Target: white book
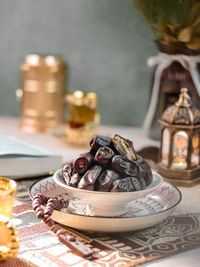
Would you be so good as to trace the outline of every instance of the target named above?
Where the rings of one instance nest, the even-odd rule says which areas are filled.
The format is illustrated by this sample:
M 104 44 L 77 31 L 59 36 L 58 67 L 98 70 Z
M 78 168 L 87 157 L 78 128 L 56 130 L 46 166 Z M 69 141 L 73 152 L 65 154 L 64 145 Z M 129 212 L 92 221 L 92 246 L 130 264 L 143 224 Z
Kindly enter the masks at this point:
M 16 179 L 20 178 L 33 177 L 43 176 L 56 171 L 57 169 L 61 167 L 62 163 L 62 156 L 52 153 L 48 151 L 35 146 L 31 145 L 11 136 L 0 135 L 0 176 Z

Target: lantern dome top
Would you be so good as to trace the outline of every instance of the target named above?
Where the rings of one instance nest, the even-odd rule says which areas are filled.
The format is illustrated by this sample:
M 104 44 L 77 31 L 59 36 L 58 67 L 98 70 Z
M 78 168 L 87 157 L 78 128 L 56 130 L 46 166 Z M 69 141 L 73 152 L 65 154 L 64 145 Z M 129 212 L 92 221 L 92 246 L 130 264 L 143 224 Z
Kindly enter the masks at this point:
M 193 106 L 193 104 L 186 88 L 182 88 L 180 93 L 179 98 L 175 104 L 167 108 L 162 115 L 162 120 L 170 124 L 183 125 L 200 125 L 200 110 Z

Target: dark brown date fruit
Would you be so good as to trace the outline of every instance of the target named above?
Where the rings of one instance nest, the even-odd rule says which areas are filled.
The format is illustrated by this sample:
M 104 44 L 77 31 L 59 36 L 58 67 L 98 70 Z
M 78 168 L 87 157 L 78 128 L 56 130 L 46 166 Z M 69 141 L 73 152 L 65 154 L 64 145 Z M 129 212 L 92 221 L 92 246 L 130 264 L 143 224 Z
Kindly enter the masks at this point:
M 109 148 L 112 144 L 112 138 L 105 136 L 93 136 L 90 142 L 90 151 L 94 156 L 95 154 L 100 147 L 109 146 Z
M 145 181 L 146 184 L 145 187 L 149 185 L 152 181 L 153 177 L 151 169 L 149 165 L 142 157 L 138 155 L 138 157 L 137 161 L 139 165 L 143 172 L 145 171 L 145 173 L 142 177 Z
M 134 185 L 133 185 L 130 177 L 127 178 L 119 179 L 113 182 L 112 186 L 110 191 L 113 192 L 130 192 L 135 191 L 135 189 Z
M 141 184 L 142 190 L 146 188 L 147 185 L 145 179 L 144 178 L 140 178 L 140 182 Z
M 111 192 L 126 192 L 137 191 L 142 190 L 142 186 L 138 178 L 134 177 L 128 177 L 114 181 L 111 190 Z
M 71 177 L 73 173 L 73 164 L 69 163 L 70 164 L 65 164 L 62 170 L 62 174 L 63 178 L 67 185 L 68 184 L 69 184 Z
M 78 188 L 81 189 L 90 190 L 94 190 L 95 183 L 98 178 L 100 175 L 102 171 L 102 167 L 98 165 L 95 165 L 89 169 L 80 180 L 80 182 L 78 184 Z
M 74 173 L 71 177 L 70 181 L 69 181 L 68 185 L 73 187 L 77 187 L 78 184 L 81 178 L 81 177 L 78 173 Z
M 120 175 L 116 172 L 113 170 L 107 169 L 109 170 L 104 171 L 97 180 L 96 183 L 96 190 L 98 191 L 102 191 L 106 192 L 110 191 L 110 189 L 114 181 L 119 179 L 120 177 Z
M 100 147 L 97 151 L 95 155 L 94 161 L 98 164 L 102 165 L 104 167 L 108 167 L 111 162 L 112 158 L 115 154 L 113 150 L 109 147 L 105 146 L 104 147 Z
M 128 177 L 130 178 L 132 183 L 135 188 L 135 191 L 139 191 L 143 189 L 143 187 L 141 183 L 140 179 L 139 179 L 135 177 Z
M 117 134 L 116 133 L 112 139 L 112 142 L 117 153 L 123 156 L 125 156 L 129 159 L 131 160 L 135 160 L 137 159 L 137 155 L 135 149 L 134 151 L 133 142 L 128 139 L 126 139 Z
M 124 177 L 132 176 L 135 177 L 137 176 L 139 167 L 136 161 L 129 160 L 127 157 L 119 155 L 115 155 L 112 159 L 112 164 L 111 162 L 112 169 L 113 169 L 118 172 Z
M 89 152 L 82 154 L 73 162 L 73 165 L 74 171 L 80 174 L 83 174 L 88 170 L 92 163 L 94 158 L 92 154 Z

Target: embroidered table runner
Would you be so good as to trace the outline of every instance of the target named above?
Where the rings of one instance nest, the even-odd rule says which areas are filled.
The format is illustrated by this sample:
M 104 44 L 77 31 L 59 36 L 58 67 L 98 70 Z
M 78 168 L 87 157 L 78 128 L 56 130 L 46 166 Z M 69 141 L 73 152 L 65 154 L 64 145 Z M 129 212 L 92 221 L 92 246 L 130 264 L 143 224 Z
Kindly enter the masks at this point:
M 20 251 L 16 260 L 17 264 L 12 260 L 5 262 L 2 266 L 8 267 L 13 266 L 21 266 L 25 267 L 32 266 L 50 266 L 54 267 L 65 266 L 93 266 L 108 266 L 112 267 L 121 266 L 132 266 L 179 253 L 200 246 L 200 212 L 189 213 L 183 210 L 177 211 L 171 216 L 161 223 L 150 228 L 133 232 L 119 233 L 113 233 L 111 234 L 105 233 L 83 232 L 67 228 L 70 231 L 78 238 L 94 250 L 94 254 L 92 258 L 88 259 L 84 259 L 74 254 L 65 246 L 59 242 L 56 236 L 52 234 L 44 223 L 36 218 L 35 213 L 32 211 L 30 198 L 27 193 L 30 186 L 34 181 L 27 181 L 18 184 L 18 189 L 17 200 L 14 209 L 14 217 L 20 236 Z

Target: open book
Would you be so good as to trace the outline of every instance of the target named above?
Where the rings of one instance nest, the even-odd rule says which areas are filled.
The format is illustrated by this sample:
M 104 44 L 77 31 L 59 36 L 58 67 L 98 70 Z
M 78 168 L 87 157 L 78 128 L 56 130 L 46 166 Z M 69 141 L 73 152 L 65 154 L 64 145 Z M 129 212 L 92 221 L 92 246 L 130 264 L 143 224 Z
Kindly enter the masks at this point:
M 55 171 L 56 170 L 61 167 L 62 163 L 62 157 L 59 155 L 51 153 L 45 150 L 35 146 L 26 143 L 14 137 L 10 136 L 0 135 L 0 176 L 8 177 L 14 179 L 30 177 L 35 177 L 45 175 Z

